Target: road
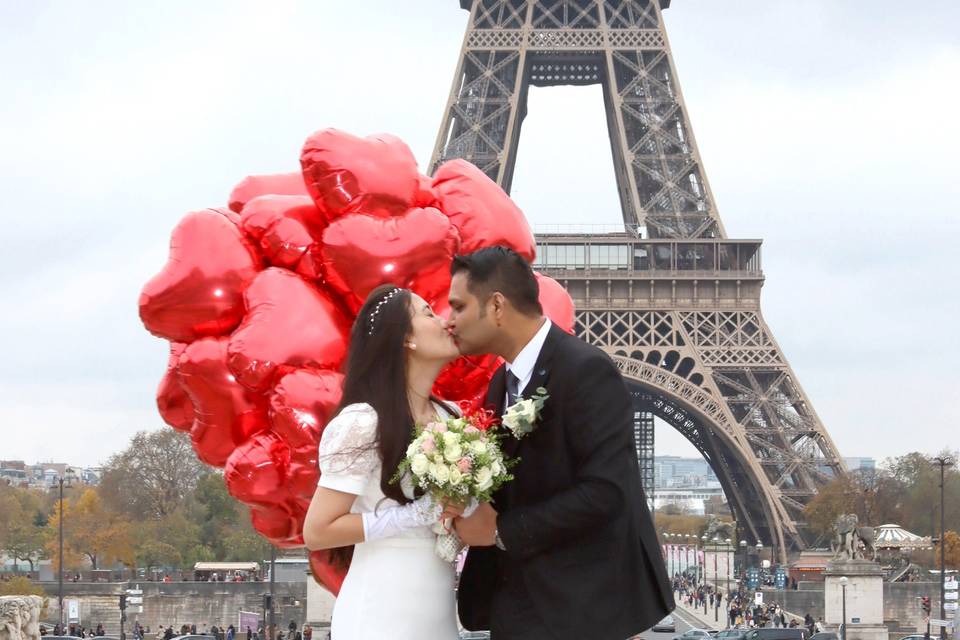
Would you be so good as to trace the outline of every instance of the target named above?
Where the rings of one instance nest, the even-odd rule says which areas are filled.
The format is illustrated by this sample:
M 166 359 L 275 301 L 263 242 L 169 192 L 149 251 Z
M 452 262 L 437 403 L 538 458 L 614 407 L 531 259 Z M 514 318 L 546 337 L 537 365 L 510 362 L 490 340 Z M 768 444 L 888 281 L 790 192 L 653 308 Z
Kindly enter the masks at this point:
M 640 638 L 644 640 L 671 640 L 685 631 L 692 628 L 699 628 L 695 620 L 689 616 L 686 612 L 678 608 L 672 614 L 676 624 L 676 633 L 647 631 L 634 638 Z

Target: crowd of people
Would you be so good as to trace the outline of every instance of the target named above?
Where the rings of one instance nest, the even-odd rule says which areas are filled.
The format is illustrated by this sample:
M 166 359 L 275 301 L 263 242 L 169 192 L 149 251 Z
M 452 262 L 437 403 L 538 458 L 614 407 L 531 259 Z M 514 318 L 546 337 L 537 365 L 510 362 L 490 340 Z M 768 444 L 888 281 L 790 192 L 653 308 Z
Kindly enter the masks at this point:
M 673 579 L 673 589 L 677 601 L 695 609 L 722 609 L 727 629 L 740 629 L 774 627 L 779 628 L 795 628 L 803 626 L 812 634 L 824 630 L 822 618 L 815 621 L 809 612 L 802 621 L 796 616 L 788 613 L 776 602 L 757 603 L 753 592 L 746 589 L 742 582 L 738 581 L 726 595 L 716 586 L 699 582 L 695 576 L 689 573 L 675 575 Z
M 176 637 L 189 635 L 210 636 L 212 640 L 270 640 L 262 625 L 255 630 L 248 626 L 242 633 L 238 634 L 236 627 L 231 624 L 224 628 L 215 624 L 198 629 L 197 625 L 181 625 L 178 630 L 171 626 L 159 625 L 155 633 L 148 627 L 144 627 L 138 622 L 134 622 L 129 633 L 133 640 L 171 640 Z M 59 623 L 49 630 L 45 625 L 41 625 L 40 632 L 42 636 L 67 636 L 79 638 L 93 638 L 107 635 L 102 624 L 97 624 L 96 629 L 88 629 L 81 625 L 72 623 L 61 629 Z M 313 640 L 313 629 L 306 624 L 300 629 L 296 622 L 291 620 L 286 630 L 278 628 L 273 640 Z

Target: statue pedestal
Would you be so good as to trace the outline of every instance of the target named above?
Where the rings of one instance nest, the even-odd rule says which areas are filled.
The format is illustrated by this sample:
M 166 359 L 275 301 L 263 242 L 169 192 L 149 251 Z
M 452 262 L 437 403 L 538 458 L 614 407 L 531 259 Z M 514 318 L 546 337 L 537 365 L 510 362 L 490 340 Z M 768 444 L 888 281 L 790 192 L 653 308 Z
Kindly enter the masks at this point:
M 889 634 L 884 624 L 883 597 L 883 572 L 878 563 L 861 559 L 853 560 L 836 560 L 829 562 L 824 573 L 825 579 L 825 622 L 831 629 L 838 630 L 843 620 L 844 590 L 846 603 L 846 640 L 887 640 Z M 841 577 L 846 577 L 847 581 L 845 591 L 840 580 Z

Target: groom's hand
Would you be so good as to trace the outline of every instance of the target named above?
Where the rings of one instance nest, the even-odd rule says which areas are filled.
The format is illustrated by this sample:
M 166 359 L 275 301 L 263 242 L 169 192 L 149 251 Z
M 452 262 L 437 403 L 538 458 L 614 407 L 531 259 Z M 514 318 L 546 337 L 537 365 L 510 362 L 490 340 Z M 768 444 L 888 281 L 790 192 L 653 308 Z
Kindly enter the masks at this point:
M 495 544 L 495 535 L 497 524 L 497 513 L 489 503 L 481 503 L 474 513 L 470 516 L 465 518 L 456 518 L 453 524 L 458 535 L 465 544 L 476 547 L 491 546 Z

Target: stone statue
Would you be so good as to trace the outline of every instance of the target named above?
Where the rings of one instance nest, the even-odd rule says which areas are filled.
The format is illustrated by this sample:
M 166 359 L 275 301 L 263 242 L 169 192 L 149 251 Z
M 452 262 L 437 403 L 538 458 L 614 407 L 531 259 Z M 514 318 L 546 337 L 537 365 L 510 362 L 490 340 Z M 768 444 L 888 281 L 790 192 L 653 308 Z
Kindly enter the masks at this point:
M 721 541 L 728 539 L 732 539 L 733 533 L 732 523 L 720 521 L 716 515 L 710 514 L 705 533 L 708 540 L 712 540 L 716 538 Z
M 30 595 L 32 596 L 10 596 L 0 597 L 0 640 L 40 640 L 39 621 L 44 602 L 40 596 Z
M 842 560 L 874 559 L 876 554 L 874 544 L 875 540 L 873 527 L 860 527 L 857 514 L 841 514 L 837 519 L 834 526 L 835 535 L 831 543 L 831 547 L 834 554 L 834 558 Z

